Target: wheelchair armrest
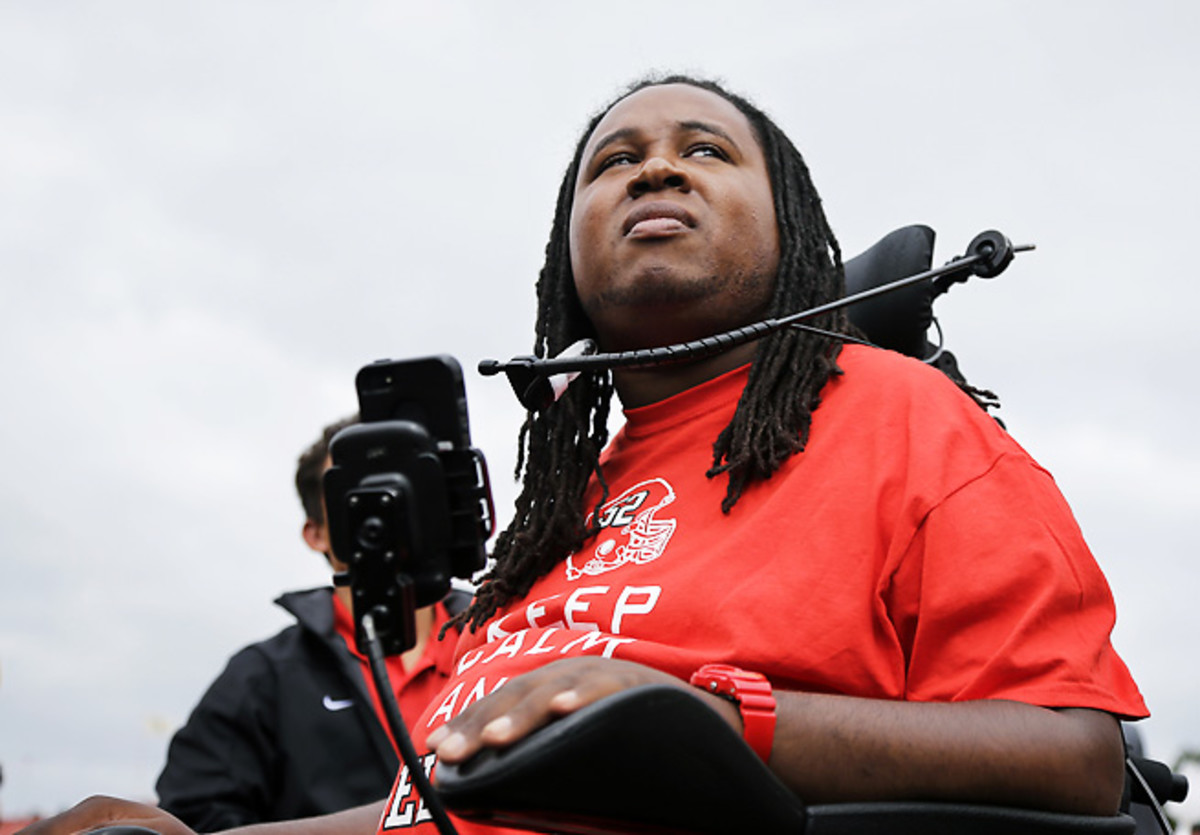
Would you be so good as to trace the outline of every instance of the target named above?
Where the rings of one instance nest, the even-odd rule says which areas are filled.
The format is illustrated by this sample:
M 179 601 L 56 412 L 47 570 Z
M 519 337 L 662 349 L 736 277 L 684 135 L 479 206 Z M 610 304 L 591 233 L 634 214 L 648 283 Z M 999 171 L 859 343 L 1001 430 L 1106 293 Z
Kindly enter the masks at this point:
M 1019 808 L 972 804 L 936 802 L 872 802 L 813 805 L 808 807 L 808 823 L 803 835 L 1133 835 L 1137 824 L 1130 815 L 1098 816 L 1076 815 Z
M 504 825 L 570 833 L 727 833 L 731 832 L 802 833 L 805 821 L 804 805 L 775 777 L 724 720 L 688 690 L 667 685 L 651 685 L 620 692 L 554 722 L 505 750 L 486 750 L 462 765 L 438 764 L 435 783 L 448 810 L 464 818 Z
M 484 751 L 462 765 L 438 764 L 435 783 L 448 810 L 465 819 L 538 831 L 591 835 L 748 832 L 798 835 L 1130 835 L 1136 826 L 1130 816 L 1095 817 L 972 804 L 928 802 L 887 802 L 805 805 L 767 768 L 731 728 L 695 694 L 669 685 L 651 685 L 618 693 L 548 725 L 508 749 Z

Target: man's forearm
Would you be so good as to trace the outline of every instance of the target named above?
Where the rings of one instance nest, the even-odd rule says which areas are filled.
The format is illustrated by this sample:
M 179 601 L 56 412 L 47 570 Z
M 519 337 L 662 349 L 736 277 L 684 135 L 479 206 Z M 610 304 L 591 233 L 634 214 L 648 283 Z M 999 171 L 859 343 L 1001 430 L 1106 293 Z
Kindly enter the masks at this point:
M 827 695 L 776 691 L 779 717 L 770 766 L 802 798 L 810 802 L 904 799 L 963 800 L 1089 814 L 1112 814 L 1117 811 L 1123 786 L 1123 749 L 1118 722 L 1105 712 L 1084 709 L 1052 710 L 1010 701 L 983 701 L 943 704 L 886 701 Z
M 225 831 L 226 835 L 373 835 L 376 831 L 387 801 L 380 801 L 375 803 L 321 816 L 277 822 L 248 825 Z

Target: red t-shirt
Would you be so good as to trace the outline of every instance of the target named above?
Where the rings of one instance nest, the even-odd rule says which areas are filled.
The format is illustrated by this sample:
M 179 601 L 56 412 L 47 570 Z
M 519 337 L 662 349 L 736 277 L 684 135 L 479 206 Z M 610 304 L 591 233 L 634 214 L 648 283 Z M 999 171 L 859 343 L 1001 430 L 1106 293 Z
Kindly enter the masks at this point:
M 1009 699 L 1050 707 L 1091 707 L 1123 716 L 1145 716 L 1143 699 L 1108 639 L 1116 615 L 1109 588 L 1052 479 L 998 425 L 938 372 L 894 353 L 849 346 L 838 360 L 846 373 L 824 387 L 806 451 L 790 459 L 771 479 L 749 486 L 729 515 L 719 511 L 727 480 L 706 478 L 713 441 L 731 417 L 748 372 L 742 368 L 661 402 L 633 411 L 603 457 L 611 497 L 600 511 L 601 532 L 476 633 L 463 633 L 452 679 L 413 729 L 419 751 L 427 734 L 516 675 L 562 657 L 591 654 L 640 662 L 685 679 L 704 663 L 723 662 L 764 673 L 775 689 L 848 694 L 879 699 L 946 702 L 979 699 Z M 381 833 L 421 823 L 423 812 L 403 770 L 381 823 Z M 463 823 L 462 832 L 495 832 Z M 593 484 L 587 507 L 599 496 Z

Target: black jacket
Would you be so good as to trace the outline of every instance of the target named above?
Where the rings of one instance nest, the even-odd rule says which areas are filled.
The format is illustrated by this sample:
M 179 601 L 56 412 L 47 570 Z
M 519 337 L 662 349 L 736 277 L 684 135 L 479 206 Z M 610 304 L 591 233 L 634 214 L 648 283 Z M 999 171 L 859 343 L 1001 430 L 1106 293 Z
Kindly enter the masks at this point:
M 358 662 L 335 632 L 330 587 L 288 593 L 275 600 L 299 621 L 267 640 L 246 647 L 233 656 L 170 743 L 166 763 L 156 785 L 160 805 L 199 832 L 212 832 L 251 823 L 290 819 L 328 813 L 384 799 L 392 786 L 400 762 L 376 715 Z M 444 601 L 451 614 L 462 609 L 470 596 L 456 590 Z

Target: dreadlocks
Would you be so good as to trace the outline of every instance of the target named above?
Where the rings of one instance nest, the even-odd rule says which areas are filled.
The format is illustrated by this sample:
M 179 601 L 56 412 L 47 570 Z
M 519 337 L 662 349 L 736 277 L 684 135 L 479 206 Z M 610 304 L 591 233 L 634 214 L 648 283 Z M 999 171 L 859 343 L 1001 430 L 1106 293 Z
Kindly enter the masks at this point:
M 569 253 L 568 231 L 576 182 L 585 145 L 602 118 L 617 102 L 648 86 L 684 83 L 717 94 L 733 104 L 748 119 L 768 165 L 780 243 L 780 262 L 768 316 L 782 316 L 844 295 L 841 255 L 802 156 L 777 126 L 758 108 L 713 82 L 673 75 L 640 81 L 592 118 L 580 139 L 560 187 L 552 230 L 537 285 L 538 311 L 534 351 L 539 356 L 553 356 L 581 338 L 596 336 L 576 293 Z M 613 384 L 610 372 L 580 376 L 553 408 L 528 415 L 520 435 L 516 476 L 524 479 L 511 524 L 498 538 L 493 551 L 494 565 L 462 619 L 475 629 L 511 600 L 520 597 L 597 529 L 585 524 L 584 494 L 593 474 L 602 489 L 594 511 L 608 499 L 608 488 L 599 464 L 600 453 L 608 439 L 607 427 Z M 733 418 L 714 443 L 710 476 L 728 475 L 728 488 L 720 509 L 728 514 L 750 482 L 768 478 L 791 456 L 804 449 L 823 385 L 840 371 L 835 363 L 840 343 L 797 330 L 783 330 L 761 340 Z M 843 311 L 834 311 L 811 323 L 829 331 L 851 331 Z

